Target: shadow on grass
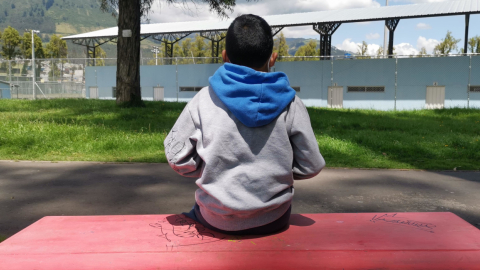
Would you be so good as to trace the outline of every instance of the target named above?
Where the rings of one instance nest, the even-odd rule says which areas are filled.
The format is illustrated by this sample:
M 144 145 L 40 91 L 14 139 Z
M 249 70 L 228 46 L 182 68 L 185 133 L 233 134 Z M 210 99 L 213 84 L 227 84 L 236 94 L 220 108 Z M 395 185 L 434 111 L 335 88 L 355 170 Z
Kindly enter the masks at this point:
M 309 108 L 312 125 L 318 140 L 320 149 L 330 167 L 434 169 L 480 170 L 480 163 L 475 161 L 480 160 L 480 110 L 452 109 L 425 111 L 417 111 L 383 112 L 363 110 L 335 110 L 316 108 Z M 90 100 L 40 100 L 36 101 L 16 101 L 4 102 L 0 108 L 3 113 L 23 113 L 27 122 L 44 123 L 53 123 L 59 125 L 81 126 L 93 129 L 92 140 L 105 134 L 123 133 L 135 135 L 142 134 L 164 134 L 168 133 L 187 103 L 153 102 L 145 102 L 146 108 L 119 108 L 114 101 Z M 32 151 L 37 142 L 30 138 L 15 138 L 9 143 L 14 149 L 16 144 L 20 151 Z M 114 141 L 107 141 L 96 144 L 94 149 L 111 153 L 125 145 L 119 138 Z M 147 155 L 133 160 L 144 162 L 165 162 L 156 155 Z M 114 161 L 131 161 L 126 158 Z M 0 137 L 0 143 L 7 146 L 8 142 L 2 142 Z

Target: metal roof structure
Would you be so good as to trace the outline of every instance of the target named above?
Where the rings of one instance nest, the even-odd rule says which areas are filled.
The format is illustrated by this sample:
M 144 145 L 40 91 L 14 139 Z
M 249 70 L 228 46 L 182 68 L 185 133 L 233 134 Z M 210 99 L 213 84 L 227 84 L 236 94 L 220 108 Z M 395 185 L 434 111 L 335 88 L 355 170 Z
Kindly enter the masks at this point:
M 466 16 L 466 33 L 468 37 L 468 27 L 470 14 L 480 13 L 480 0 L 463 0 L 409 5 L 385 6 L 376 8 L 362 8 L 299 13 L 266 16 L 262 17 L 272 26 L 275 35 L 285 27 L 303 26 L 312 25 L 315 31 L 321 35 L 321 49 L 322 55 L 329 55 L 331 48 L 331 36 L 339 27 L 343 23 L 378 21 L 385 21 L 390 31 L 390 43 L 389 53 L 393 54 L 393 34 L 400 19 L 464 15 Z M 167 55 L 173 50 L 173 44 L 193 33 L 199 33 L 203 37 L 218 43 L 223 39 L 222 35 L 229 27 L 233 19 L 225 20 L 194 21 L 184 22 L 149 24 L 141 24 L 141 34 L 143 38 L 151 37 L 165 43 Z M 65 40 L 71 40 L 77 44 L 92 47 L 99 46 L 109 41 L 115 42 L 118 34 L 118 27 L 113 27 L 92 32 L 64 37 Z

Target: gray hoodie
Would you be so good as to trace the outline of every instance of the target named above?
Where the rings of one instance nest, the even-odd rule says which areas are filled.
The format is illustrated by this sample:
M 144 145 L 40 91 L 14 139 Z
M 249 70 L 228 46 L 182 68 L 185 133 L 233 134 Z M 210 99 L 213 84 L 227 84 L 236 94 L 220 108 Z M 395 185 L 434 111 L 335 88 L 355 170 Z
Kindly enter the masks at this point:
M 311 178 L 317 175 L 326 164 L 321 155 L 311 125 L 308 113 L 302 101 L 294 96 L 277 114 L 279 103 L 275 98 L 291 91 L 278 90 L 278 80 L 274 79 L 276 85 L 268 90 L 270 83 L 260 78 L 254 81 L 262 85 L 258 93 L 237 95 L 245 102 L 245 97 L 250 101 L 241 106 L 255 119 L 259 119 L 259 113 L 271 118 L 270 122 L 249 127 L 238 119 L 245 117 L 235 104 L 242 104 L 241 100 L 232 103 L 225 98 L 225 89 L 230 87 L 228 82 L 216 83 L 214 75 L 210 80 L 211 86 L 203 89 L 188 103 L 164 142 L 166 156 L 171 167 L 180 174 L 187 177 L 198 178 L 196 182 L 199 188 L 194 195 L 203 217 L 210 225 L 225 231 L 238 231 L 266 225 L 281 217 L 290 207 L 294 192 L 293 181 Z M 254 115 L 249 111 L 252 107 L 261 110 L 265 103 L 276 103 L 275 110 L 265 110 Z M 236 92 L 253 88 L 244 84 L 236 88 Z M 248 72 L 243 78 L 258 74 L 254 70 Z M 243 71 L 233 70 L 237 74 Z

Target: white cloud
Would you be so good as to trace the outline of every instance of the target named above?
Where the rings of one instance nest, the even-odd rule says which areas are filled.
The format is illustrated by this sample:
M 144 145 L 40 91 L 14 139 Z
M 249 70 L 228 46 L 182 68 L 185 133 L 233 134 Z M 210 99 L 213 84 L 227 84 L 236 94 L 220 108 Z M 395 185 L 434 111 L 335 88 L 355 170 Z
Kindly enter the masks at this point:
M 403 2 L 420 3 L 431 3 L 440 2 L 455 1 L 459 1 L 457 0 L 393 0 L 393 2 Z
M 278 0 L 272 0 L 252 1 L 248 2 L 244 0 L 240 0 L 235 7 L 233 12 L 228 14 L 231 19 L 241 14 L 246 14 L 253 13 L 261 16 L 270 15 L 328 10 L 341 9 L 373 7 L 380 7 L 380 4 L 374 0 L 337 0 L 333 1 L 325 0 L 300 0 L 296 1 Z M 217 15 L 210 12 L 208 6 L 202 3 L 193 4 L 193 1 L 186 1 L 187 4 L 168 4 L 165 0 L 161 0 L 152 6 L 152 12 L 149 16 L 151 23 L 171 22 L 188 21 L 211 20 L 219 19 Z
M 370 40 L 374 39 L 378 39 L 380 38 L 380 34 L 378 33 L 369 33 L 371 34 L 367 34 L 366 37 L 366 38 Z
M 414 48 L 411 44 L 407 43 L 401 43 L 399 44 L 394 46 L 395 48 L 395 53 L 400 56 L 415 55 L 416 55 L 420 52 L 418 50 Z
M 427 30 L 432 28 L 431 26 L 425 23 L 418 23 L 416 27 L 418 29 Z
M 320 34 L 319 34 L 313 30 L 311 26 L 299 26 L 297 27 L 287 27 L 282 30 L 282 31 L 286 37 L 291 38 L 309 38 L 318 39 L 320 38 Z
M 363 43 L 356 43 L 351 40 L 353 39 L 348 38 L 343 41 L 342 44 L 336 45 L 336 47 L 342 50 L 348 51 L 352 52 L 356 54 L 359 48 L 362 44 Z M 381 46 L 377 44 L 368 44 L 367 54 L 370 55 L 374 56 L 378 54 L 377 53 L 378 50 Z
M 416 55 L 420 52 L 415 47 L 408 43 L 401 43 L 399 44 L 394 46 L 395 48 L 395 53 L 398 55 Z M 341 43 L 343 44 L 336 45 L 337 48 L 355 53 L 357 53 L 358 49 L 362 44 L 363 43 L 356 43 L 352 41 L 352 39 L 348 38 L 350 39 L 346 39 Z M 367 54 L 373 56 L 377 55 L 377 53 L 378 49 L 383 46 L 376 44 L 368 44 Z
M 428 39 L 422 36 L 420 36 L 417 41 L 417 49 L 419 50 L 423 47 L 425 47 L 427 51 L 427 53 L 433 53 L 433 51 L 436 45 L 438 45 L 440 42 L 438 40 L 432 39 Z

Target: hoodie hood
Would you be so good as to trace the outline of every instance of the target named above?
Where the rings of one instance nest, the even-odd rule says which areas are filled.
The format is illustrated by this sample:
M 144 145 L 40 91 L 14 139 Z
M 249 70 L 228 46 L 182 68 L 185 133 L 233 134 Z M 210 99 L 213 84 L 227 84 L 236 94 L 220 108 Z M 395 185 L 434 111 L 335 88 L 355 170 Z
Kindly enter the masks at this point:
M 259 127 L 267 125 L 280 115 L 291 102 L 295 96 L 295 90 L 291 88 L 287 75 L 282 72 L 267 73 L 256 71 L 250 68 L 229 63 L 225 63 L 222 67 L 219 68 L 213 76 L 209 78 L 210 85 L 218 97 L 227 107 L 242 123 L 248 127 Z

